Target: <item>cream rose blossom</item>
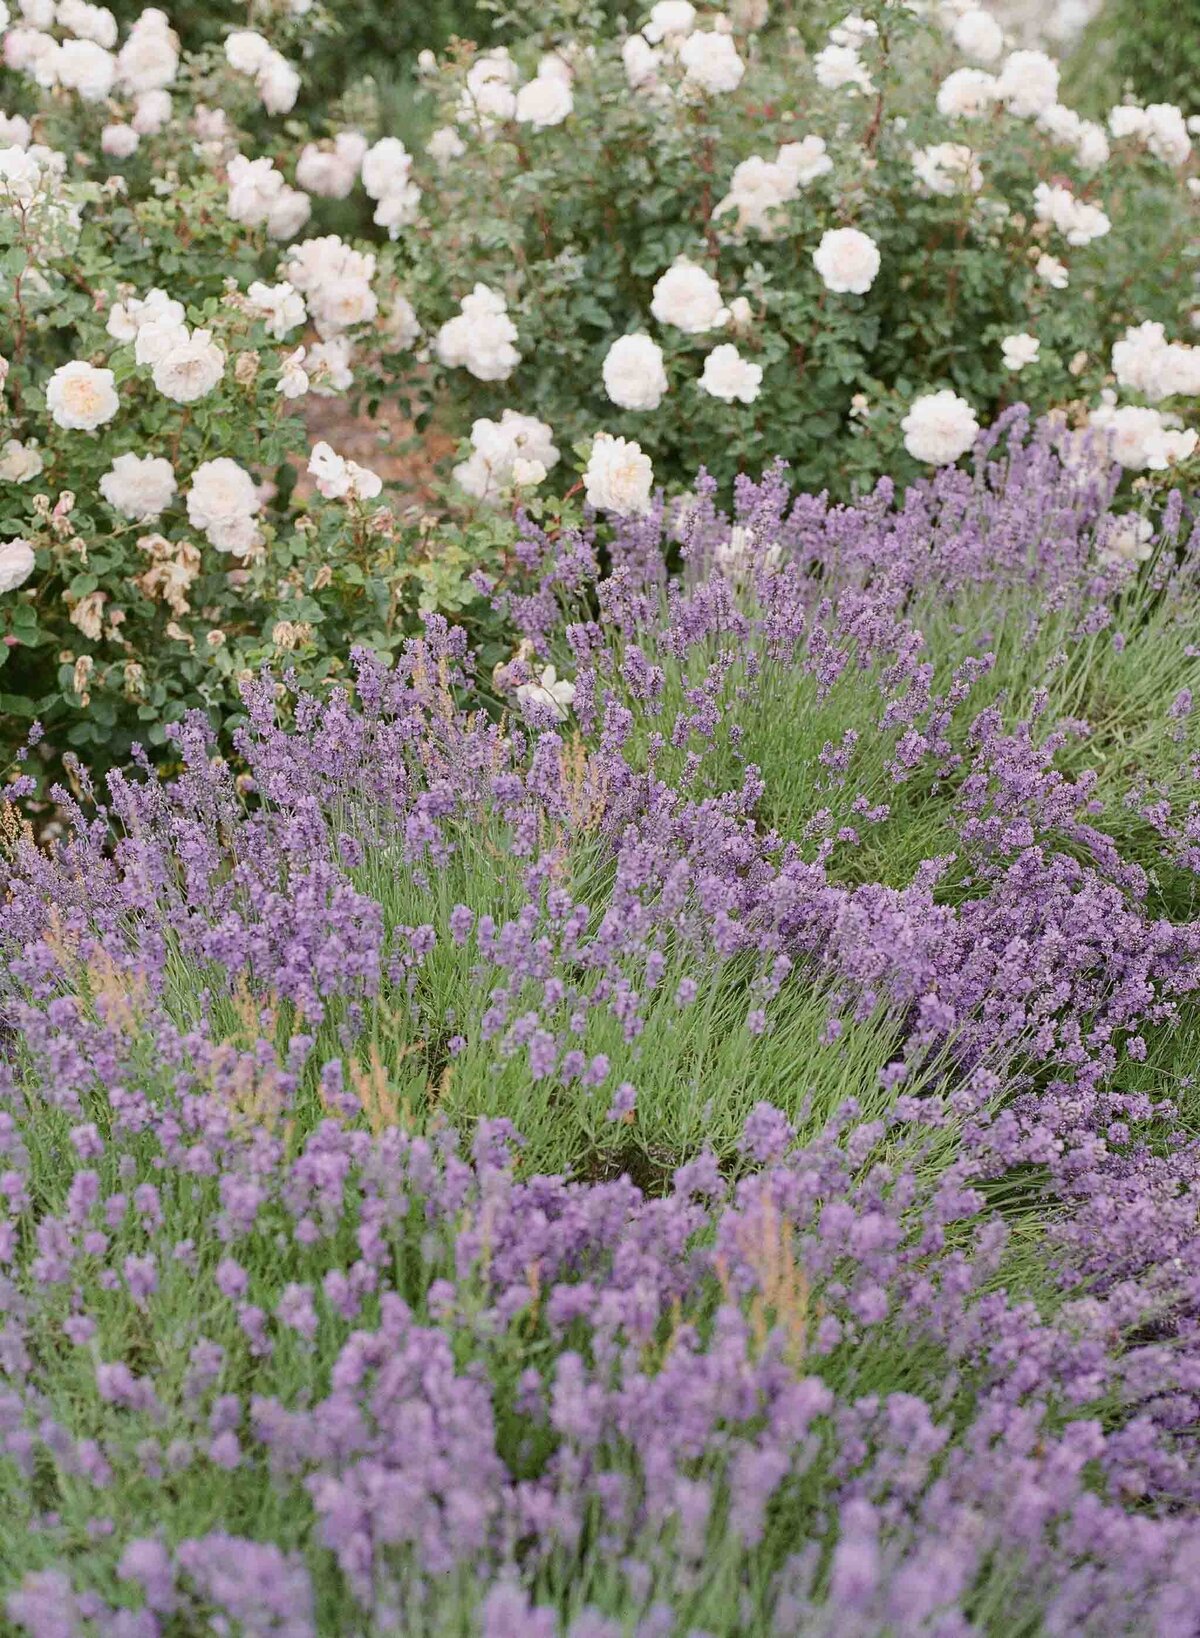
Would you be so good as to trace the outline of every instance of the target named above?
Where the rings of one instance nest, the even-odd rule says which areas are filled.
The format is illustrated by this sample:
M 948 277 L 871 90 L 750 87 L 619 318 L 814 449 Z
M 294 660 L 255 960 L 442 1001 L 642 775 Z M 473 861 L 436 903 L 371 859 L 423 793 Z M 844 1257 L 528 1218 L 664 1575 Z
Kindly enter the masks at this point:
M 653 480 L 652 463 L 636 442 L 601 432 L 596 435 L 584 475 L 587 502 L 597 510 L 622 515 L 642 513 L 649 509 Z
M 95 367 L 85 361 L 75 361 L 57 368 L 49 380 L 46 393 L 47 406 L 56 425 L 67 430 L 93 430 L 113 419 L 120 407 L 112 370 Z

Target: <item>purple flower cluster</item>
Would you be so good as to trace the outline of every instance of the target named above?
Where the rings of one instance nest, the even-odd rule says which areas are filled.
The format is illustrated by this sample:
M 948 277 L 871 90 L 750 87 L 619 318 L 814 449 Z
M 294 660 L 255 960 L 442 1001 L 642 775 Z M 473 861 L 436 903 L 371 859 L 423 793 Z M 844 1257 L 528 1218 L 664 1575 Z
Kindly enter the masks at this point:
M 492 709 L 463 634 L 434 619 L 390 671 L 359 655 L 356 695 L 313 701 L 266 677 L 248 687 L 238 768 L 216 759 L 203 721 L 180 728 L 181 776 L 116 775 L 49 854 L 13 832 L 0 901 L 0 1471 L 10 1519 L 28 1543 L 6 1610 L 17 1631 L 150 1638 L 179 1631 L 568 1633 L 1047 1634 L 1200 1632 L 1200 1156 L 1188 1086 L 1155 1069 L 1200 1035 L 1200 932 L 1189 918 L 1200 764 L 1189 711 L 1197 544 L 1170 501 L 1144 572 L 1099 559 L 1113 486 L 1061 467 L 1048 435 L 1015 421 L 975 471 L 847 509 L 788 494 L 780 472 L 740 487 L 734 520 L 719 518 L 705 485 L 686 514 L 623 522 L 604 568 L 591 529 L 558 540 L 525 528 L 522 590 L 499 593 L 527 642 L 575 678 L 571 721 L 532 702 L 515 721 Z M 507 701 L 527 677 L 527 650 L 491 684 Z M 681 536 L 683 573 L 664 579 L 664 533 Z

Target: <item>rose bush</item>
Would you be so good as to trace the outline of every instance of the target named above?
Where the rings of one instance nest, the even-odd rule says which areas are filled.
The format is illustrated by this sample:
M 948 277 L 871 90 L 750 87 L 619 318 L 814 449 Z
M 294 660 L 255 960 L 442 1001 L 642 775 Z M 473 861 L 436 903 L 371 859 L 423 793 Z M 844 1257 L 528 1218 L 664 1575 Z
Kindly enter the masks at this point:
M 1181 352 L 1193 337 L 1194 160 L 1180 110 L 1123 106 L 1098 123 L 1059 103 L 1059 67 L 1041 50 L 1011 49 L 993 16 L 967 3 L 912 9 L 878 0 L 847 16 L 841 6 L 804 7 L 804 32 L 786 27 L 792 14 L 744 4 L 721 16 L 668 0 L 627 36 L 527 9 L 528 37 L 481 53 L 463 49 L 425 67 L 423 86 L 439 126 L 410 170 L 421 197 L 382 253 L 435 346 L 385 357 L 378 390 L 410 384 L 459 432 L 510 407 L 543 420 L 563 447 L 605 431 L 639 441 L 661 481 L 679 481 L 702 463 L 724 478 L 772 453 L 787 456 L 804 483 L 846 491 L 886 471 L 905 473 L 901 424 L 919 397 L 951 391 L 984 423 L 1017 394 L 1038 408 L 1060 408 L 1081 425 L 1109 391 L 1138 392 L 1113 372 L 1112 349 L 1127 327 L 1154 321 Z M 1186 387 L 1152 405 L 1166 432 L 1194 409 L 1194 392 Z M 1187 452 L 1151 440 L 1142 467 L 1173 462 Z M 526 117 L 534 91 L 554 117 Z
M 491 659 L 504 650 L 484 589 L 521 575 L 513 502 L 549 519 L 583 503 L 613 517 L 644 513 L 657 489 L 680 490 L 702 465 L 721 481 L 784 454 L 801 485 L 850 494 L 886 471 L 902 482 L 965 454 L 994 413 L 1015 397 L 1060 416 L 1064 451 L 1090 431 L 1134 474 L 1171 482 L 1196 447 L 1188 417 L 1200 383 L 1191 336 L 1191 138 L 1179 109 L 1122 104 L 1102 128 L 1058 104 L 1058 69 L 1041 51 L 1013 49 L 990 16 L 960 3 L 922 15 L 880 0 L 855 13 L 736 4 L 728 16 L 665 0 L 626 32 L 589 4 L 512 12 L 509 47 L 455 45 L 441 61 L 426 55 L 406 146 L 369 87 L 300 115 L 307 63 L 331 22 L 319 8 L 257 6 L 215 40 L 188 52 L 166 14 L 147 8 L 121 26 L 103 6 L 20 0 L 4 27 L 0 136 L 0 296 L 12 318 L 0 368 L 0 708 L 9 749 L 39 720 L 50 746 L 117 763 L 140 741 L 158 753 L 182 708 L 201 704 L 216 727 L 239 716 L 238 682 L 265 662 L 290 667 L 311 687 L 341 673 L 354 642 L 389 655 L 429 608 L 463 616 Z M 381 404 L 435 440 L 393 488 L 326 433 L 312 407 L 332 395 L 368 422 Z

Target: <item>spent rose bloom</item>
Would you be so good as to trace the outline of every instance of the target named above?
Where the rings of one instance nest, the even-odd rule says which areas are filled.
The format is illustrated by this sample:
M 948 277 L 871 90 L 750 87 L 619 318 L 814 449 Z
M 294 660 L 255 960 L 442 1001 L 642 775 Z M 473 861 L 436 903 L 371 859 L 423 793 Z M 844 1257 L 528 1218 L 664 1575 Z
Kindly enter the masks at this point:
M 128 518 L 141 522 L 149 521 L 159 516 L 171 502 L 177 490 L 175 475 L 170 462 L 164 458 L 128 452 L 115 457 L 109 471 L 100 477 L 99 486 L 101 494 L 113 509 Z
M 746 404 L 753 403 L 759 394 L 764 368 L 741 358 L 736 347 L 731 342 L 717 346 L 707 357 L 699 384 L 702 390 L 711 396 L 727 402 L 739 401 Z
M 826 230 L 813 257 L 813 262 L 825 285 L 831 292 L 863 294 L 870 289 L 880 269 L 881 261 L 879 250 L 869 235 L 852 228 Z
M 916 399 L 901 423 L 906 451 L 916 460 L 935 465 L 950 465 L 973 446 L 980 429 L 975 414 L 969 403 L 948 388 Z
M 729 316 L 717 282 L 705 269 L 685 258 L 681 258 L 657 280 L 652 292 L 651 313 L 661 323 L 671 325 L 688 334 L 699 334 L 724 327 Z
M 56 425 L 69 430 L 92 430 L 110 421 L 117 414 L 119 403 L 112 370 L 95 367 L 84 361 L 74 361 L 55 369 L 46 389 L 47 406 Z
M 0 594 L 15 590 L 27 580 L 33 572 L 36 564 L 34 549 L 28 540 L 18 537 L 0 544 Z
M 668 382 L 661 348 L 645 333 L 636 333 L 619 338 L 611 345 L 605 357 L 602 372 L 605 390 L 610 400 L 622 408 L 643 411 L 657 409 L 668 389 Z
M 601 432 L 596 434 L 584 475 L 587 502 L 597 510 L 622 515 L 642 513 L 649 509 L 653 478 L 652 463 L 636 442 Z

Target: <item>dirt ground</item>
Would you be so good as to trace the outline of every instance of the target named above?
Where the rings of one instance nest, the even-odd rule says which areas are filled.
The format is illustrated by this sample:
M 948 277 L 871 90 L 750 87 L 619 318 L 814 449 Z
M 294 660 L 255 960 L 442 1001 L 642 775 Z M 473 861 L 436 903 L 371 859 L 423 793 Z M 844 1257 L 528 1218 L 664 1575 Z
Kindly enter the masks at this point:
M 419 448 L 405 450 L 404 444 L 413 437 L 413 426 L 395 406 L 381 405 L 374 419 L 363 413 L 355 414 L 350 401 L 339 397 L 322 397 L 310 394 L 304 401 L 304 414 L 311 445 L 323 440 L 345 458 L 351 459 L 377 473 L 388 484 L 396 484 L 416 504 L 428 504 L 434 497 L 435 468 L 453 452 L 454 440 L 441 430 L 429 429 L 421 435 Z M 295 495 L 300 500 L 315 492 L 313 480 L 301 464 Z

